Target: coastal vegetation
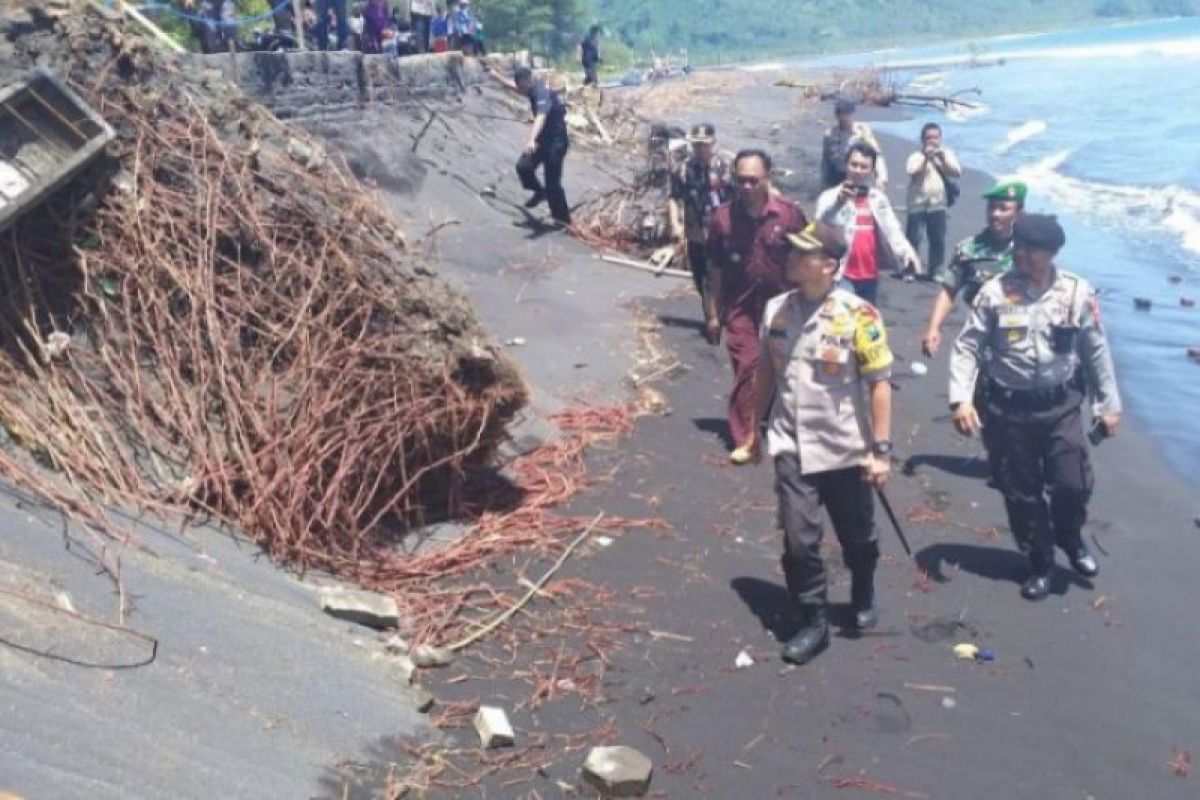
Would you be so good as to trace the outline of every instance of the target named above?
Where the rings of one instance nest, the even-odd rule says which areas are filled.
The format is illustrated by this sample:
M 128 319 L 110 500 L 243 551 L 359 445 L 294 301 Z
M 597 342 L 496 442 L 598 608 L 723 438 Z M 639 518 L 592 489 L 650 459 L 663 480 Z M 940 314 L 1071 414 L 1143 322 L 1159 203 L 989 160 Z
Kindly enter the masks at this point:
M 633 58 L 686 49 L 694 63 L 755 59 L 770 55 L 830 52 L 1067 27 L 1153 17 L 1191 16 L 1200 14 L 1200 0 L 978 0 L 969 4 L 954 0 L 661 0 L 651 3 L 642 0 L 478 0 L 492 45 L 521 44 L 558 57 L 572 57 L 579 36 L 593 20 L 603 25 L 608 35 L 604 43 L 606 65 L 610 68 L 625 68 Z

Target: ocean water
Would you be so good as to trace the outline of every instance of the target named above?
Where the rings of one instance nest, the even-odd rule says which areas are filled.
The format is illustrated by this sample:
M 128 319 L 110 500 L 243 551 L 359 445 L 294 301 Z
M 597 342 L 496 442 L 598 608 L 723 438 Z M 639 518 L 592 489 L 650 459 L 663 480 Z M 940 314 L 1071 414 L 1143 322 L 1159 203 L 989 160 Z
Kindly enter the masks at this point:
M 1186 348 L 1200 346 L 1200 308 L 1183 308 L 1181 298 L 1200 299 L 1200 19 L 1178 19 L 1038 35 L 1002 37 L 810 60 L 801 64 L 900 66 L 897 77 L 910 91 L 941 95 L 977 88 L 962 98 L 981 104 L 973 111 L 914 110 L 909 122 L 876 124 L 877 130 L 916 139 L 923 121 L 936 121 L 943 126 L 946 142 L 967 165 L 1003 177 L 1020 177 L 1031 186 L 1027 209 L 1058 214 L 1069 236 L 1059 262 L 1087 277 L 1099 290 L 1104 321 L 1114 347 L 1126 410 L 1159 443 L 1171 466 L 1200 483 L 1200 363 L 1188 358 Z M 1000 66 L 962 67 L 960 62 L 972 55 L 1005 61 Z M 1154 304 L 1149 312 L 1134 310 L 1134 297 L 1148 298 Z

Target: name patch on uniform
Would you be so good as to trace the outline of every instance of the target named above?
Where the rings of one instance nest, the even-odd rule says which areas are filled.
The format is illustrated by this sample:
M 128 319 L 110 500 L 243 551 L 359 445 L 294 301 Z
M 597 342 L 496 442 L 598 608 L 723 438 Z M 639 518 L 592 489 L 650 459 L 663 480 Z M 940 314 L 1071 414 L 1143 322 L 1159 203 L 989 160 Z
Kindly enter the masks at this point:
M 1030 314 L 1022 312 L 1005 312 L 998 315 L 998 326 L 1003 329 L 1025 328 L 1029 327 L 1031 319 Z

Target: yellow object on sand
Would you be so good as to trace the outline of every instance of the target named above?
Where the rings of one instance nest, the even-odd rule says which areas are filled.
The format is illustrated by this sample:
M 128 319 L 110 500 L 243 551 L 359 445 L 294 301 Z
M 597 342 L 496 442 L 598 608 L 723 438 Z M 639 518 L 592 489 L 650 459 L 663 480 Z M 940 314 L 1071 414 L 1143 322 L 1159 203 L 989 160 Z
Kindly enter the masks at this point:
M 954 646 L 954 653 L 957 658 L 963 660 L 973 660 L 977 659 L 979 652 L 978 646 L 972 643 L 961 643 Z
M 752 451 L 750 447 L 742 445 L 736 448 L 730 453 L 730 461 L 736 465 L 743 465 L 749 463 L 752 459 Z

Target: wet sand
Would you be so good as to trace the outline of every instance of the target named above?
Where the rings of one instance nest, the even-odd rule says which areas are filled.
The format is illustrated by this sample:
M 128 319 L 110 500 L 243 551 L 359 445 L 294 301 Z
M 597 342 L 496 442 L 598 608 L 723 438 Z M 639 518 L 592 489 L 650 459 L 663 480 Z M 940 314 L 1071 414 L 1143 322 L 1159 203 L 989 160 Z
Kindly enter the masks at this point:
M 665 797 L 842 797 L 874 793 L 933 798 L 1178 798 L 1195 796 L 1194 778 L 1179 777 L 1168 765 L 1178 750 L 1200 747 L 1194 668 L 1200 649 L 1192 617 L 1194 565 L 1200 557 L 1194 489 L 1171 473 L 1135 424 L 1094 452 L 1098 487 L 1087 529 L 1103 571 L 1093 583 L 1060 569 L 1050 599 L 1033 605 L 1017 595 L 1024 570 L 1008 535 L 999 495 L 988 487 L 979 443 L 953 433 L 946 404 L 946 345 L 922 378 L 910 373 L 936 287 L 885 279 L 880 302 L 898 359 L 895 426 L 897 468 L 888 491 L 917 554 L 920 569 L 906 558 L 880 509 L 878 520 L 885 557 L 878 578 L 883 615 L 880 630 L 858 639 L 839 634 L 826 654 L 804 668 L 786 667 L 777 657 L 777 639 L 789 636 L 770 466 L 732 468 L 725 461 L 723 413 L 730 373 L 726 354 L 700 339 L 696 300 L 683 290 L 642 302 L 660 320 L 664 340 L 690 369 L 659 385 L 671 400 L 672 414 L 643 420 L 616 449 L 592 454 L 592 475 L 611 477 L 576 502 L 573 512 L 662 517 L 674 527 L 670 535 L 633 531 L 563 570 L 608 589 L 597 606 L 614 604 L 612 616 L 633 623 L 604 678 L 606 702 L 594 707 L 566 698 L 512 715 L 520 736 L 586 731 L 613 717 L 619 742 L 639 748 L 657 763 L 653 791 Z M 794 94 L 767 85 L 740 95 L 739 105 L 688 116 L 716 120 L 725 146 L 765 146 L 785 168 L 811 168 L 824 119 L 798 112 Z M 466 656 L 456 673 L 490 676 L 431 687 L 444 700 L 484 699 L 512 705 L 528 696 L 525 685 L 484 664 L 485 650 Z M 549 753 L 544 774 L 508 789 L 496 778 L 486 796 L 555 796 L 554 779 L 575 782 L 582 753 Z M 982 226 L 985 174 L 967 173 L 947 238 L 952 244 Z M 830 545 L 835 619 L 845 621 L 849 579 Z M 956 662 L 951 647 L 971 640 L 996 651 L 994 663 Z M 884 144 L 894 173 L 913 144 L 888 138 Z M 811 210 L 802 173 L 779 181 Z M 556 642 L 526 652 L 528 662 L 553 658 Z M 613 285 L 647 286 L 624 271 L 607 274 Z M 944 329 L 948 341 L 963 320 L 960 308 Z M 734 659 L 744 649 L 757 662 L 735 670 Z

